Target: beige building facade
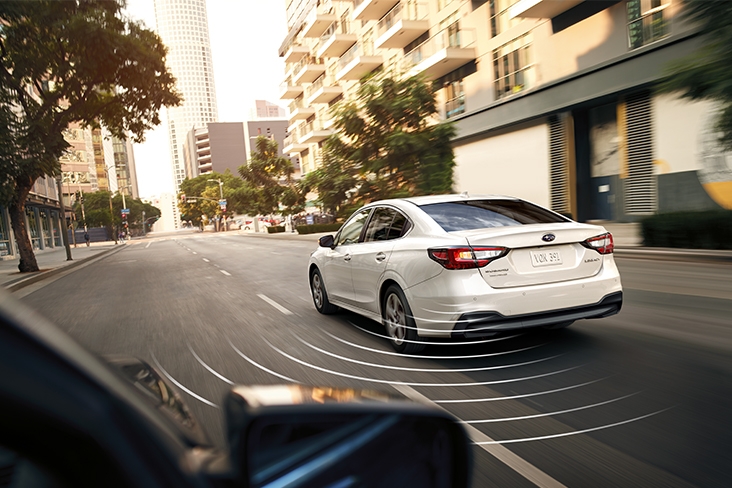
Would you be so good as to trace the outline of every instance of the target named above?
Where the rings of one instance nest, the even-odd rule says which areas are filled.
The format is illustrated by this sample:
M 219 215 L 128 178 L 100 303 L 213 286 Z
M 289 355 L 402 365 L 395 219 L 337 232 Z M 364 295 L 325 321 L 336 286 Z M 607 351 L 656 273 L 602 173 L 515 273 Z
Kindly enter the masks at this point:
M 341 98 L 352 96 L 362 75 L 376 69 L 393 70 L 404 75 L 422 73 L 436 85 L 440 119 L 454 120 L 457 130 L 454 146 L 456 158 L 455 191 L 516 195 L 568 214 L 579 220 L 633 221 L 657 212 L 732 208 L 732 156 L 717 145 L 713 123 L 716 107 L 710 103 L 690 103 L 654 90 L 670 62 L 693 52 L 702 45 L 697 31 L 680 20 L 680 0 L 505 0 L 483 1 L 437 0 L 363 0 L 343 1 L 291 0 L 287 5 L 289 34 L 279 49 L 288 66 L 281 89 L 282 99 L 290 100 L 288 137 L 285 151 L 300 156 L 304 174 L 319 166 L 322 143 L 332 132 L 329 108 Z

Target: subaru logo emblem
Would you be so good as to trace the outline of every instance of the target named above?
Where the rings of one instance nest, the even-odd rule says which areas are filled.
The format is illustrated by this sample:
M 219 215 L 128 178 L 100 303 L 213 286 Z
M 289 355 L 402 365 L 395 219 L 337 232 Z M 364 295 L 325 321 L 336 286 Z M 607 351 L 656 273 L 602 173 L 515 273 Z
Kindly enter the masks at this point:
M 551 242 L 555 239 L 555 235 L 550 233 L 549 233 L 542 236 L 542 240 L 546 242 Z

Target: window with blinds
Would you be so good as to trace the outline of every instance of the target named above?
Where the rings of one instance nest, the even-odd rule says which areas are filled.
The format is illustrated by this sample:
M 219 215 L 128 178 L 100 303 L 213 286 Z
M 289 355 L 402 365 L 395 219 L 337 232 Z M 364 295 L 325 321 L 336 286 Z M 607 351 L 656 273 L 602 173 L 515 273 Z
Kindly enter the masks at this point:
M 649 92 L 645 92 L 626 98 L 626 132 L 625 136 L 627 156 L 627 169 L 625 173 L 624 190 L 625 213 L 629 215 L 645 215 L 654 213 L 657 206 L 656 182 L 654 174 L 653 162 L 651 101 Z
M 550 167 L 550 187 L 551 209 L 560 213 L 571 213 L 570 194 L 569 153 L 567 140 L 566 127 L 566 116 L 562 115 L 552 115 L 549 119 L 549 145 Z

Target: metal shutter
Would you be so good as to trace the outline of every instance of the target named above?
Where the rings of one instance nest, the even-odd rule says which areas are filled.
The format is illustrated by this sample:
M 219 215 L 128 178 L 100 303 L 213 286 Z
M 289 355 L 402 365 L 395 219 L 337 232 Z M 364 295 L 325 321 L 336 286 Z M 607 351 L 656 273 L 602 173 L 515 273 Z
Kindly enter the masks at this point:
M 627 152 L 627 176 L 624 182 L 624 191 L 625 213 L 629 215 L 645 215 L 654 213 L 657 206 L 656 181 L 654 176 L 653 159 L 652 134 L 651 101 L 649 93 L 644 93 L 634 95 L 626 100 L 626 132 L 625 137 Z
M 560 114 L 549 116 L 549 125 L 550 183 L 551 210 L 561 213 L 571 213 L 569 184 L 570 180 L 569 169 L 569 155 L 566 130 L 566 115 Z

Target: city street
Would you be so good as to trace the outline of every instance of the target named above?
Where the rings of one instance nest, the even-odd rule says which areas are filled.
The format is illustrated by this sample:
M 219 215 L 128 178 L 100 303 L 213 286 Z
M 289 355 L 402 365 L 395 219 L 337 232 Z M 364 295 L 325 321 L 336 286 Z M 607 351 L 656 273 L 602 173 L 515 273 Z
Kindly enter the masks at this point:
M 133 241 L 117 253 L 19 291 L 15 294 L 95 353 L 137 356 L 157 366 L 185 392 L 185 399 L 217 444 L 224 445 L 220 401 L 232 384 L 299 383 L 375 389 L 441 406 L 466 423 L 475 445 L 474 486 L 664 486 L 729 486 L 732 472 L 728 449 L 732 441 L 732 264 L 616 257 L 626 293 L 622 313 L 606 319 L 578 322 L 564 331 L 514 334 L 469 344 L 437 343 L 415 357 L 398 356 L 384 338 L 381 325 L 347 312 L 325 317 L 316 312 L 309 292 L 306 265 L 315 240 L 293 240 L 233 233 L 154 237 Z

